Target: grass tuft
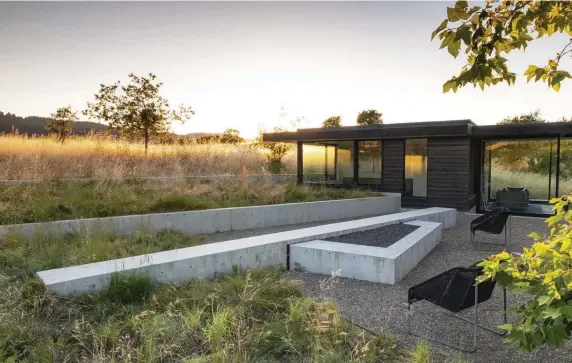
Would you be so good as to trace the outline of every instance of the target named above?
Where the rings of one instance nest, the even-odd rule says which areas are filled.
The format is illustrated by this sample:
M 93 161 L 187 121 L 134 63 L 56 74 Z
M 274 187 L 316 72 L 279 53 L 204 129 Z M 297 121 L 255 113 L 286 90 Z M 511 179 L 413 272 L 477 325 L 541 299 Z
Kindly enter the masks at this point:
M 132 304 L 143 303 L 151 297 L 152 291 L 152 286 L 151 282 L 147 277 L 136 275 L 127 275 L 114 274 L 111 278 L 109 287 L 105 295 L 109 300 L 123 304 Z

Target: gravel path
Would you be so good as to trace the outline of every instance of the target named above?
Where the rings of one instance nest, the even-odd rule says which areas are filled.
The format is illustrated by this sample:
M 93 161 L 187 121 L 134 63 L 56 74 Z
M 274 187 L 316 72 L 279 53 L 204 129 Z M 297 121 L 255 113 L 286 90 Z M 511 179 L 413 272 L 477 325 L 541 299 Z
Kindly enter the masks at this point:
M 387 248 L 393 244 L 414 231 L 420 227 L 407 224 L 395 224 L 360 232 L 356 232 L 336 237 L 325 239 L 328 241 L 369 246 Z
M 402 281 L 395 285 L 373 283 L 344 278 L 340 278 L 331 290 L 331 296 L 338 304 L 343 316 L 355 323 L 373 331 L 395 335 L 400 343 L 406 347 L 413 348 L 418 339 L 402 332 L 406 327 L 406 298 L 408 288 L 452 267 L 459 266 L 467 266 L 486 257 L 493 252 L 475 251 L 469 241 L 469 223 L 477 216 L 459 213 L 457 227 L 443 231 L 441 243 L 414 268 Z M 547 348 L 538 350 L 532 353 L 519 353 L 518 349 L 504 342 L 502 338 L 481 330 L 479 334 L 478 350 L 473 354 L 461 354 L 468 362 L 493 363 L 572 362 L 572 343 L 561 349 Z M 466 324 L 445 315 L 442 309 L 423 301 L 412 304 L 413 316 L 413 328 L 417 332 L 434 336 L 468 346 L 472 345 L 472 329 Z M 507 249 L 515 252 L 532 243 L 527 236 L 530 232 L 547 233 L 548 229 L 541 218 L 512 217 L 512 237 Z M 479 312 L 479 323 L 493 327 L 502 324 L 502 290 L 497 288 L 490 300 L 480 305 Z M 324 292 L 319 289 L 319 281 L 325 277 L 317 274 L 289 272 L 292 277 L 301 281 L 308 293 L 317 297 L 323 296 Z M 436 362 L 442 362 L 455 351 L 441 345 L 432 343 L 432 349 Z M 478 237 L 481 241 L 497 243 L 504 239 L 504 234 L 489 236 L 480 233 Z M 508 297 L 509 306 L 518 302 L 517 298 L 509 292 Z M 470 313 L 466 311 L 461 314 L 466 317 L 471 317 Z

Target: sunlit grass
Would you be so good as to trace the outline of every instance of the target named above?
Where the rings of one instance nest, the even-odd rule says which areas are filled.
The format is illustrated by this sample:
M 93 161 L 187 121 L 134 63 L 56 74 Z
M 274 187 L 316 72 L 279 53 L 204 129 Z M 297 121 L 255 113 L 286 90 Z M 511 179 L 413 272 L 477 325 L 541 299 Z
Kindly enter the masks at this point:
M 23 135 L 1 134 L 0 139 L 0 180 L 10 179 L 50 179 L 73 178 L 113 178 L 147 176 L 168 176 L 172 177 L 198 175 L 240 174 L 246 171 L 251 174 L 267 174 L 267 164 L 262 151 L 253 149 L 249 144 L 221 144 L 217 143 L 199 144 L 195 143 L 185 144 L 151 144 L 147 157 L 142 143 L 100 135 L 82 136 L 74 136 L 67 139 L 62 146 L 54 137 L 39 136 L 29 137 Z M 295 153 L 291 153 L 284 160 L 287 170 L 295 170 Z

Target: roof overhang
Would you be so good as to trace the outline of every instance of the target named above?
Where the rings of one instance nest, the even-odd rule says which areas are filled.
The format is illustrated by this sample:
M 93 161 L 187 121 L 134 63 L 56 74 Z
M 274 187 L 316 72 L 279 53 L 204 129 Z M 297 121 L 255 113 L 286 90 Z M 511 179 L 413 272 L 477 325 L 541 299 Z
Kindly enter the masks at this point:
M 315 141 L 336 140 L 340 141 L 349 140 L 395 139 L 430 137 L 450 137 L 469 136 L 474 125 L 470 120 L 459 120 L 457 121 L 446 121 L 424 122 L 389 124 L 365 126 L 355 126 L 335 128 L 322 128 L 300 129 L 294 132 L 263 133 L 263 141 L 287 142 L 302 141 Z
M 355 126 L 335 128 L 319 128 L 301 129 L 291 132 L 263 133 L 263 140 L 277 142 L 294 142 L 299 141 L 304 142 L 333 140 L 337 141 L 356 140 L 400 139 L 409 138 L 440 137 L 475 137 L 481 139 L 514 139 L 539 138 L 572 137 L 572 123 L 557 122 L 553 123 L 531 124 L 496 125 L 477 126 L 471 120 L 456 120 L 450 121 L 420 122 L 376 125 L 366 126 Z
M 506 125 L 496 125 L 478 126 L 473 128 L 473 135 L 482 139 L 493 138 L 497 139 L 502 138 L 508 139 L 529 138 L 550 138 L 572 136 L 572 123 L 555 122 L 557 123 L 516 124 Z

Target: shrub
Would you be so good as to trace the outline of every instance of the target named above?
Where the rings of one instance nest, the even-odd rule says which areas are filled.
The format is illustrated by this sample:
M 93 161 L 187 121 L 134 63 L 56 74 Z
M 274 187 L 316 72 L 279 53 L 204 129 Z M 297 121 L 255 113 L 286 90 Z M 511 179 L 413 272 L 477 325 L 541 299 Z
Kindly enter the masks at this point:
M 496 280 L 500 285 L 517 294 L 528 294 L 531 299 L 516 308 L 517 322 L 513 325 L 507 324 L 500 327 L 509 332 L 508 341 L 518 345 L 521 350 L 530 351 L 545 344 L 561 348 L 572 332 L 572 204 L 571 196 L 552 199 L 556 214 L 546 220 L 551 229 L 548 237 L 543 237 L 536 233 L 529 235 L 536 241 L 531 248 L 524 248 L 523 253 L 509 254 L 507 251 L 491 256 L 479 265 L 485 267 L 481 282 L 490 279 Z

